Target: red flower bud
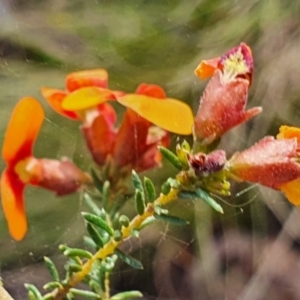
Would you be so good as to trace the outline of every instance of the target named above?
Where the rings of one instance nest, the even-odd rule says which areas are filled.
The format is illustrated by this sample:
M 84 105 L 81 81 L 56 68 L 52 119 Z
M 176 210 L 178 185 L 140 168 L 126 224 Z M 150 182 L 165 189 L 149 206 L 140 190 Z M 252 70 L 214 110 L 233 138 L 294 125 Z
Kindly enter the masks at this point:
M 201 79 L 212 75 L 212 78 L 208 84 L 200 101 L 200 105 L 194 123 L 194 135 L 196 140 L 203 145 L 208 145 L 232 128 L 250 119 L 262 111 L 262 107 L 256 107 L 246 111 L 246 107 L 248 96 L 248 89 L 252 79 L 253 67 L 253 61 L 251 51 L 249 47 L 243 43 L 237 47 L 233 48 L 220 58 L 210 60 L 201 62 L 195 72 Z

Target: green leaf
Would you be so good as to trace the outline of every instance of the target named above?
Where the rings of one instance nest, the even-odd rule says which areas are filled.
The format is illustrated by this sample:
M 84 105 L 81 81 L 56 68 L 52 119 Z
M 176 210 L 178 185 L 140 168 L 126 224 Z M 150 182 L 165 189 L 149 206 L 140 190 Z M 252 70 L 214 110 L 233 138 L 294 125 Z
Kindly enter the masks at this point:
M 52 290 L 57 288 L 61 288 L 63 287 L 60 282 L 56 282 L 57 281 L 53 282 L 50 282 L 44 285 L 43 288 L 43 289 L 48 290 Z
M 91 223 L 87 223 L 87 230 L 90 236 L 95 243 L 99 248 L 102 248 L 104 244 L 104 243 L 99 233 L 93 226 Z
M 102 193 L 103 183 L 99 178 L 96 172 L 92 167 L 91 170 L 91 175 L 95 186 L 98 191 Z
M 68 263 L 67 267 L 69 272 L 72 273 L 74 273 L 82 271 L 82 266 L 79 265 L 75 263 Z
M 198 196 L 195 192 L 183 191 L 185 192 L 180 192 L 178 196 L 179 198 L 186 199 L 194 199 L 198 198 Z
M 102 194 L 102 200 L 103 206 L 106 210 L 107 209 L 109 201 L 110 191 L 110 182 L 106 180 L 103 185 Z
M 84 290 L 80 290 L 75 288 L 71 288 L 70 291 L 73 295 L 82 296 L 87 298 L 100 299 L 102 298 L 97 294 L 93 292 Z
M 81 213 L 85 220 L 90 223 L 100 228 L 105 231 L 111 236 L 115 235 L 114 234 L 114 232 L 113 228 L 110 227 L 106 221 L 99 217 L 93 214 L 87 213 L 88 212 L 83 212 Z
M 172 152 L 168 149 L 162 146 L 159 146 L 158 148 L 161 153 L 173 166 L 179 170 L 182 170 L 182 166 L 178 157 Z
M 60 280 L 57 269 L 56 268 L 54 264 L 51 259 L 45 256 L 44 259 L 46 266 L 48 269 L 52 278 L 54 281 L 58 281 L 59 282 Z
M 77 248 L 69 248 L 63 252 L 64 255 L 68 257 L 76 257 L 76 256 L 90 259 L 91 258 L 93 257 L 92 253 L 89 252 L 85 250 Z
M 189 224 L 189 222 L 179 217 L 175 216 L 173 216 L 165 214 L 154 214 L 154 217 L 159 220 L 161 220 L 168 223 L 180 226 L 184 226 L 188 224 Z
M 28 294 L 29 297 L 33 297 L 31 298 L 34 299 L 39 300 L 43 300 L 43 298 L 41 294 L 38 289 L 34 285 L 30 284 L 24 284 L 25 288 L 27 289 L 29 293 Z M 33 298 L 34 295 L 35 298 Z
M 116 294 L 109 299 L 112 300 L 128 300 L 134 298 L 139 298 L 143 297 L 143 294 L 141 292 L 137 291 L 126 291 L 128 292 L 123 292 Z
M 195 191 L 199 198 L 200 198 L 206 203 L 218 212 L 223 214 L 224 213 L 222 208 L 208 193 L 203 190 L 199 188 L 195 190 Z
M 144 189 L 141 181 L 137 173 L 133 170 L 132 171 L 132 181 L 135 188 L 136 189 L 142 192 L 144 191 Z
M 165 195 L 166 195 L 170 192 L 171 188 L 171 185 L 169 181 L 168 180 L 164 183 L 163 184 L 161 188 L 161 192 Z
M 123 261 L 130 266 L 135 269 L 139 269 L 139 270 L 143 269 L 143 267 L 142 263 L 138 260 L 134 258 L 133 257 L 126 254 L 120 250 L 118 249 L 116 249 L 115 252 L 116 255 Z
M 54 297 L 52 293 L 49 293 L 43 296 L 43 300 L 54 300 Z
M 146 227 L 156 222 L 158 220 L 153 216 L 151 216 L 149 217 L 143 221 L 141 225 L 138 228 L 138 230 L 141 230 Z
M 135 195 L 135 204 L 136 210 L 139 215 L 143 215 L 143 214 L 145 210 L 145 201 L 143 195 L 144 195 L 143 192 L 137 189 L 136 188 Z
M 157 196 L 156 195 L 155 187 L 153 183 L 149 178 L 145 177 L 144 178 L 144 184 L 146 197 L 148 201 L 148 202 L 153 203 L 156 199 Z
M 67 295 L 67 299 L 70 300 L 74 300 L 75 299 L 72 293 L 69 292 Z
M 102 218 L 103 212 L 95 203 L 88 193 L 84 193 L 83 196 L 83 198 L 85 202 L 93 213 L 98 216 L 100 217 L 101 216 Z

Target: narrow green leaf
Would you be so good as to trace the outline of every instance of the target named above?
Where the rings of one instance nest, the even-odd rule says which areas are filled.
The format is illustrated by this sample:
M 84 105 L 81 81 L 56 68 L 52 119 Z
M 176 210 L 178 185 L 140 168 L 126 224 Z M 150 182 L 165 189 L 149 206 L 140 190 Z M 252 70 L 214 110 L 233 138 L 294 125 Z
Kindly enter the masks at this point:
M 156 195 L 155 187 L 153 183 L 149 178 L 145 177 L 144 178 L 144 184 L 146 197 L 148 201 L 148 202 L 153 203 L 156 199 L 157 196 Z
M 170 182 L 168 180 L 164 183 L 163 184 L 161 188 L 161 192 L 165 195 L 166 195 L 170 192 L 171 188 Z
M 110 192 L 110 182 L 106 180 L 103 185 L 102 194 L 102 200 L 103 206 L 106 210 L 108 208 Z
M 85 202 L 88 206 L 92 212 L 93 213 L 98 216 L 101 217 L 102 217 L 103 213 L 101 209 L 97 206 L 91 197 L 88 193 L 84 193 L 83 196 L 83 198 Z
M 179 198 L 186 199 L 194 199 L 198 198 L 198 195 L 196 193 L 187 191 L 183 191 L 185 192 L 180 192 L 178 196 Z
M 43 288 L 43 289 L 48 290 L 52 290 L 58 288 L 62 288 L 63 286 L 59 283 L 61 282 L 56 282 L 56 281 L 54 282 L 50 282 L 44 285 Z
M 69 292 L 67 295 L 67 300 L 74 300 L 75 299 L 72 293 Z
M 130 266 L 135 269 L 143 269 L 143 267 L 142 263 L 138 260 L 134 258 L 133 257 L 126 254 L 120 250 L 118 249 L 116 249 L 115 252 L 116 255 L 123 261 Z
M 139 298 L 143 297 L 143 294 L 141 292 L 137 291 L 126 291 L 128 292 L 123 292 L 116 294 L 109 299 L 112 300 L 128 300 L 134 298 Z
M 172 224 L 180 226 L 184 226 L 188 224 L 189 224 L 189 222 L 179 217 L 175 216 L 173 216 L 165 214 L 154 214 L 154 216 L 155 218 L 163 221 Z
M 99 217 L 93 214 L 88 213 L 84 212 L 81 213 L 85 220 L 94 225 L 102 229 L 107 232 L 110 236 L 112 236 L 114 235 L 114 231 L 113 228 L 110 227 L 106 221 Z
M 87 223 L 87 230 L 90 236 L 97 246 L 101 248 L 103 247 L 104 243 L 99 233 L 93 226 L 91 223 Z
M 158 220 L 153 216 L 152 216 L 150 217 L 149 217 L 142 222 L 142 223 L 138 228 L 138 230 L 141 230 L 146 227 L 152 224 Z
M 145 207 L 145 201 L 143 196 L 143 192 L 137 189 L 136 188 L 135 195 L 135 204 L 136 210 L 139 215 L 142 215 L 144 213 Z
M 96 172 L 93 168 L 91 168 L 91 172 L 90 172 L 95 186 L 98 191 L 101 192 L 102 192 L 103 184 L 103 183 L 99 178 Z
M 102 298 L 97 294 L 93 292 L 84 290 L 80 290 L 75 288 L 71 288 L 70 291 L 73 295 L 82 296 L 87 298 L 100 299 Z
M 32 297 L 33 296 L 34 296 L 36 300 L 43 300 L 43 298 L 41 294 L 38 289 L 34 285 L 30 284 L 24 284 L 25 288 L 28 290 L 29 294 L 28 296 Z
M 142 183 L 137 173 L 133 170 L 132 171 L 132 181 L 135 188 L 136 189 L 142 192 L 144 191 Z
M 98 248 L 98 247 L 91 237 L 89 236 L 84 236 L 83 238 L 85 245 L 89 248 L 93 249 L 93 250 Z
M 53 293 L 49 293 L 43 296 L 43 300 L 54 300 L 54 296 L 51 294 Z
M 179 170 L 182 170 L 182 166 L 178 157 L 172 152 L 168 149 L 162 146 L 159 146 L 158 148 L 161 153 L 173 166 Z
M 195 190 L 195 191 L 199 198 L 200 198 L 206 203 L 218 212 L 223 214 L 224 213 L 222 208 L 208 193 L 203 190 L 199 188 Z
M 67 267 L 69 272 L 72 273 L 80 272 L 82 270 L 82 266 L 79 265 L 74 263 L 68 263 Z
M 91 259 L 93 255 L 89 252 L 85 250 L 77 248 L 70 248 L 66 250 L 65 250 L 63 254 L 68 257 L 77 257 L 75 256 Z
M 131 236 L 135 238 L 139 238 L 140 233 L 139 230 L 135 229 L 132 229 L 130 235 L 131 233 Z
M 60 281 L 60 280 L 57 269 L 56 268 L 54 264 L 51 259 L 45 256 L 44 258 L 45 264 L 49 271 L 51 276 L 54 281 Z

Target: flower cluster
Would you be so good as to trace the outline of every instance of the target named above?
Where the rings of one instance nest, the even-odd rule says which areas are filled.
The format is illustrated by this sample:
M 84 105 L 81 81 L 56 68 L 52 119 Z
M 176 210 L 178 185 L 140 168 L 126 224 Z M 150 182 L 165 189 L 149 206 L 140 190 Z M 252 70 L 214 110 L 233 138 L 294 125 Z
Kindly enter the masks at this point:
M 293 204 L 300 205 L 300 172 L 299 157 L 300 129 L 283 125 L 277 137 L 266 137 L 248 149 L 236 153 L 227 161 L 225 149 L 216 149 L 219 139 L 229 130 L 247 121 L 261 112 L 262 107 L 256 107 L 246 110 L 249 89 L 253 79 L 254 64 L 251 50 L 244 42 L 219 57 L 202 61 L 195 70 L 195 74 L 201 79 L 211 78 L 206 87 L 200 100 L 199 108 L 194 119 L 190 107 L 179 100 L 167 97 L 165 91 L 158 85 L 141 83 L 133 93 L 110 89 L 108 85 L 108 74 L 106 70 L 99 69 L 75 72 L 67 75 L 65 90 L 43 87 L 41 93 L 55 111 L 65 117 L 80 122 L 80 127 L 88 149 L 96 165 L 101 169 L 109 169 L 108 176 L 104 179 L 117 186 L 124 181 L 133 169 L 140 172 L 159 166 L 163 152 L 157 148 L 167 148 L 170 143 L 170 133 L 189 135 L 193 133 L 194 143 L 192 148 L 185 140 L 181 145 L 177 145 L 177 155 L 167 155 L 180 171 L 176 178 L 176 186 L 190 192 L 202 190 L 223 195 L 230 195 L 230 180 L 255 182 L 283 192 Z M 33 157 L 32 149 L 43 121 L 44 115 L 43 108 L 36 99 L 27 97 L 22 99 L 16 106 L 7 129 L 3 146 L 2 154 L 7 166 L 1 176 L 1 194 L 3 207 L 11 235 L 17 240 L 23 239 L 27 229 L 23 196 L 23 191 L 28 184 L 37 186 L 51 190 L 59 196 L 69 194 L 85 188 L 93 183 L 90 175 L 82 171 L 68 159 L 54 160 Z M 114 107 L 118 104 L 126 108 L 121 122 L 117 122 L 117 115 Z
M 131 169 L 141 172 L 159 165 L 162 157 L 156 146 L 161 145 L 167 147 L 170 141 L 169 132 L 186 135 L 191 133 L 193 118 L 190 108 L 184 103 L 176 99 L 168 98 L 162 88 L 156 85 L 141 84 L 133 94 L 108 89 L 108 75 L 105 69 L 97 69 L 72 73 L 66 77 L 66 90 L 53 89 L 44 87 L 41 91 L 46 100 L 56 112 L 70 119 L 80 121 L 82 125 L 80 126 L 88 148 L 95 162 L 100 168 L 108 165 L 115 171 L 108 179 L 114 179 L 122 174 L 126 176 L 131 173 Z M 55 160 L 35 158 L 31 152 L 44 118 L 44 110 L 36 99 L 28 97 L 20 100 L 15 108 L 8 126 L 3 146 L 2 155 L 7 165 L 1 176 L 1 197 L 4 211 L 12 237 L 17 240 L 22 239 L 27 231 L 27 225 L 23 195 L 24 190 L 27 184 L 37 186 L 51 190 L 60 196 L 72 193 L 82 189 L 93 183 L 90 175 L 82 171 L 66 158 Z M 117 114 L 109 101 L 116 101 L 127 108 L 120 126 L 116 128 Z M 187 122 L 183 125 L 177 121 L 183 116 Z M 125 169 L 124 173 L 119 171 Z M 165 115 L 169 115 L 166 120 Z

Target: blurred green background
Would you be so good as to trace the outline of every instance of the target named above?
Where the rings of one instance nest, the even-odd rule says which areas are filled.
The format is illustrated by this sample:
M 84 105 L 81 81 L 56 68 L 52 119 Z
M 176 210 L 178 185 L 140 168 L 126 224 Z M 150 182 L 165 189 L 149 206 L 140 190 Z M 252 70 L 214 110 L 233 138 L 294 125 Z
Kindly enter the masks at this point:
M 218 56 L 244 40 L 252 48 L 255 61 L 254 81 L 250 91 L 249 106 L 263 105 L 264 112 L 249 122 L 225 135 L 219 147 L 226 149 L 228 157 L 235 151 L 243 149 L 267 134 L 276 134 L 281 124 L 299 125 L 300 105 L 300 2 L 279 0 L 242 0 L 238 1 L 220 0 L 89 0 L 47 0 L 43 1 L 1 0 L 0 5 L 0 144 L 13 107 L 21 97 L 31 95 L 41 100 L 47 116 L 35 147 L 36 157 L 60 158 L 67 155 L 84 169 L 89 169 L 92 164 L 78 129 L 78 124 L 55 114 L 41 97 L 40 90 L 42 86 L 64 88 L 64 78 L 69 72 L 89 68 L 106 68 L 109 72 L 111 88 L 131 92 L 142 82 L 160 84 L 169 96 L 187 101 L 196 113 L 201 93 L 207 82 L 200 82 L 192 72 L 201 60 Z M 145 299 L 260 299 L 300 299 L 300 290 L 296 280 L 300 275 L 298 251 L 298 219 L 287 220 L 292 208 L 281 195 L 270 190 L 256 187 L 239 197 L 234 196 L 248 185 L 233 186 L 233 196 L 226 200 L 232 204 L 242 204 L 256 196 L 252 203 L 241 208 L 223 204 L 225 212 L 224 216 L 213 214 L 201 203 L 186 202 L 174 204 L 173 211 L 189 219 L 192 224 L 186 228 L 167 227 L 161 224 L 147 230 L 140 240 L 124 246 L 129 252 L 142 260 L 148 270 L 141 272 L 131 271 L 121 266 L 114 276 L 114 288 L 118 290 L 130 288 L 139 289 L 146 294 Z M 29 187 L 26 192 L 29 231 L 24 241 L 16 243 L 9 237 L 2 211 L 0 211 L 0 256 L 1 272 L 5 283 L 16 299 L 24 299 L 22 283 L 29 281 L 41 285 L 47 280 L 39 264 L 43 255 L 57 256 L 57 245 L 66 242 L 72 245 L 80 245 L 83 233 L 83 223 L 79 212 L 85 209 L 79 194 L 57 199 L 49 192 Z M 167 164 L 163 170 L 155 170 L 148 173 L 159 184 L 166 176 L 174 174 L 174 169 Z M 269 250 L 274 261 L 281 262 L 280 269 L 259 268 L 265 261 Z M 264 274 L 267 283 L 261 287 L 260 274 Z M 278 232 L 285 233 L 283 241 L 277 238 Z M 274 240 L 279 249 L 272 252 Z M 173 146 L 179 138 L 173 135 Z M 1 170 L 5 167 L 1 161 Z

